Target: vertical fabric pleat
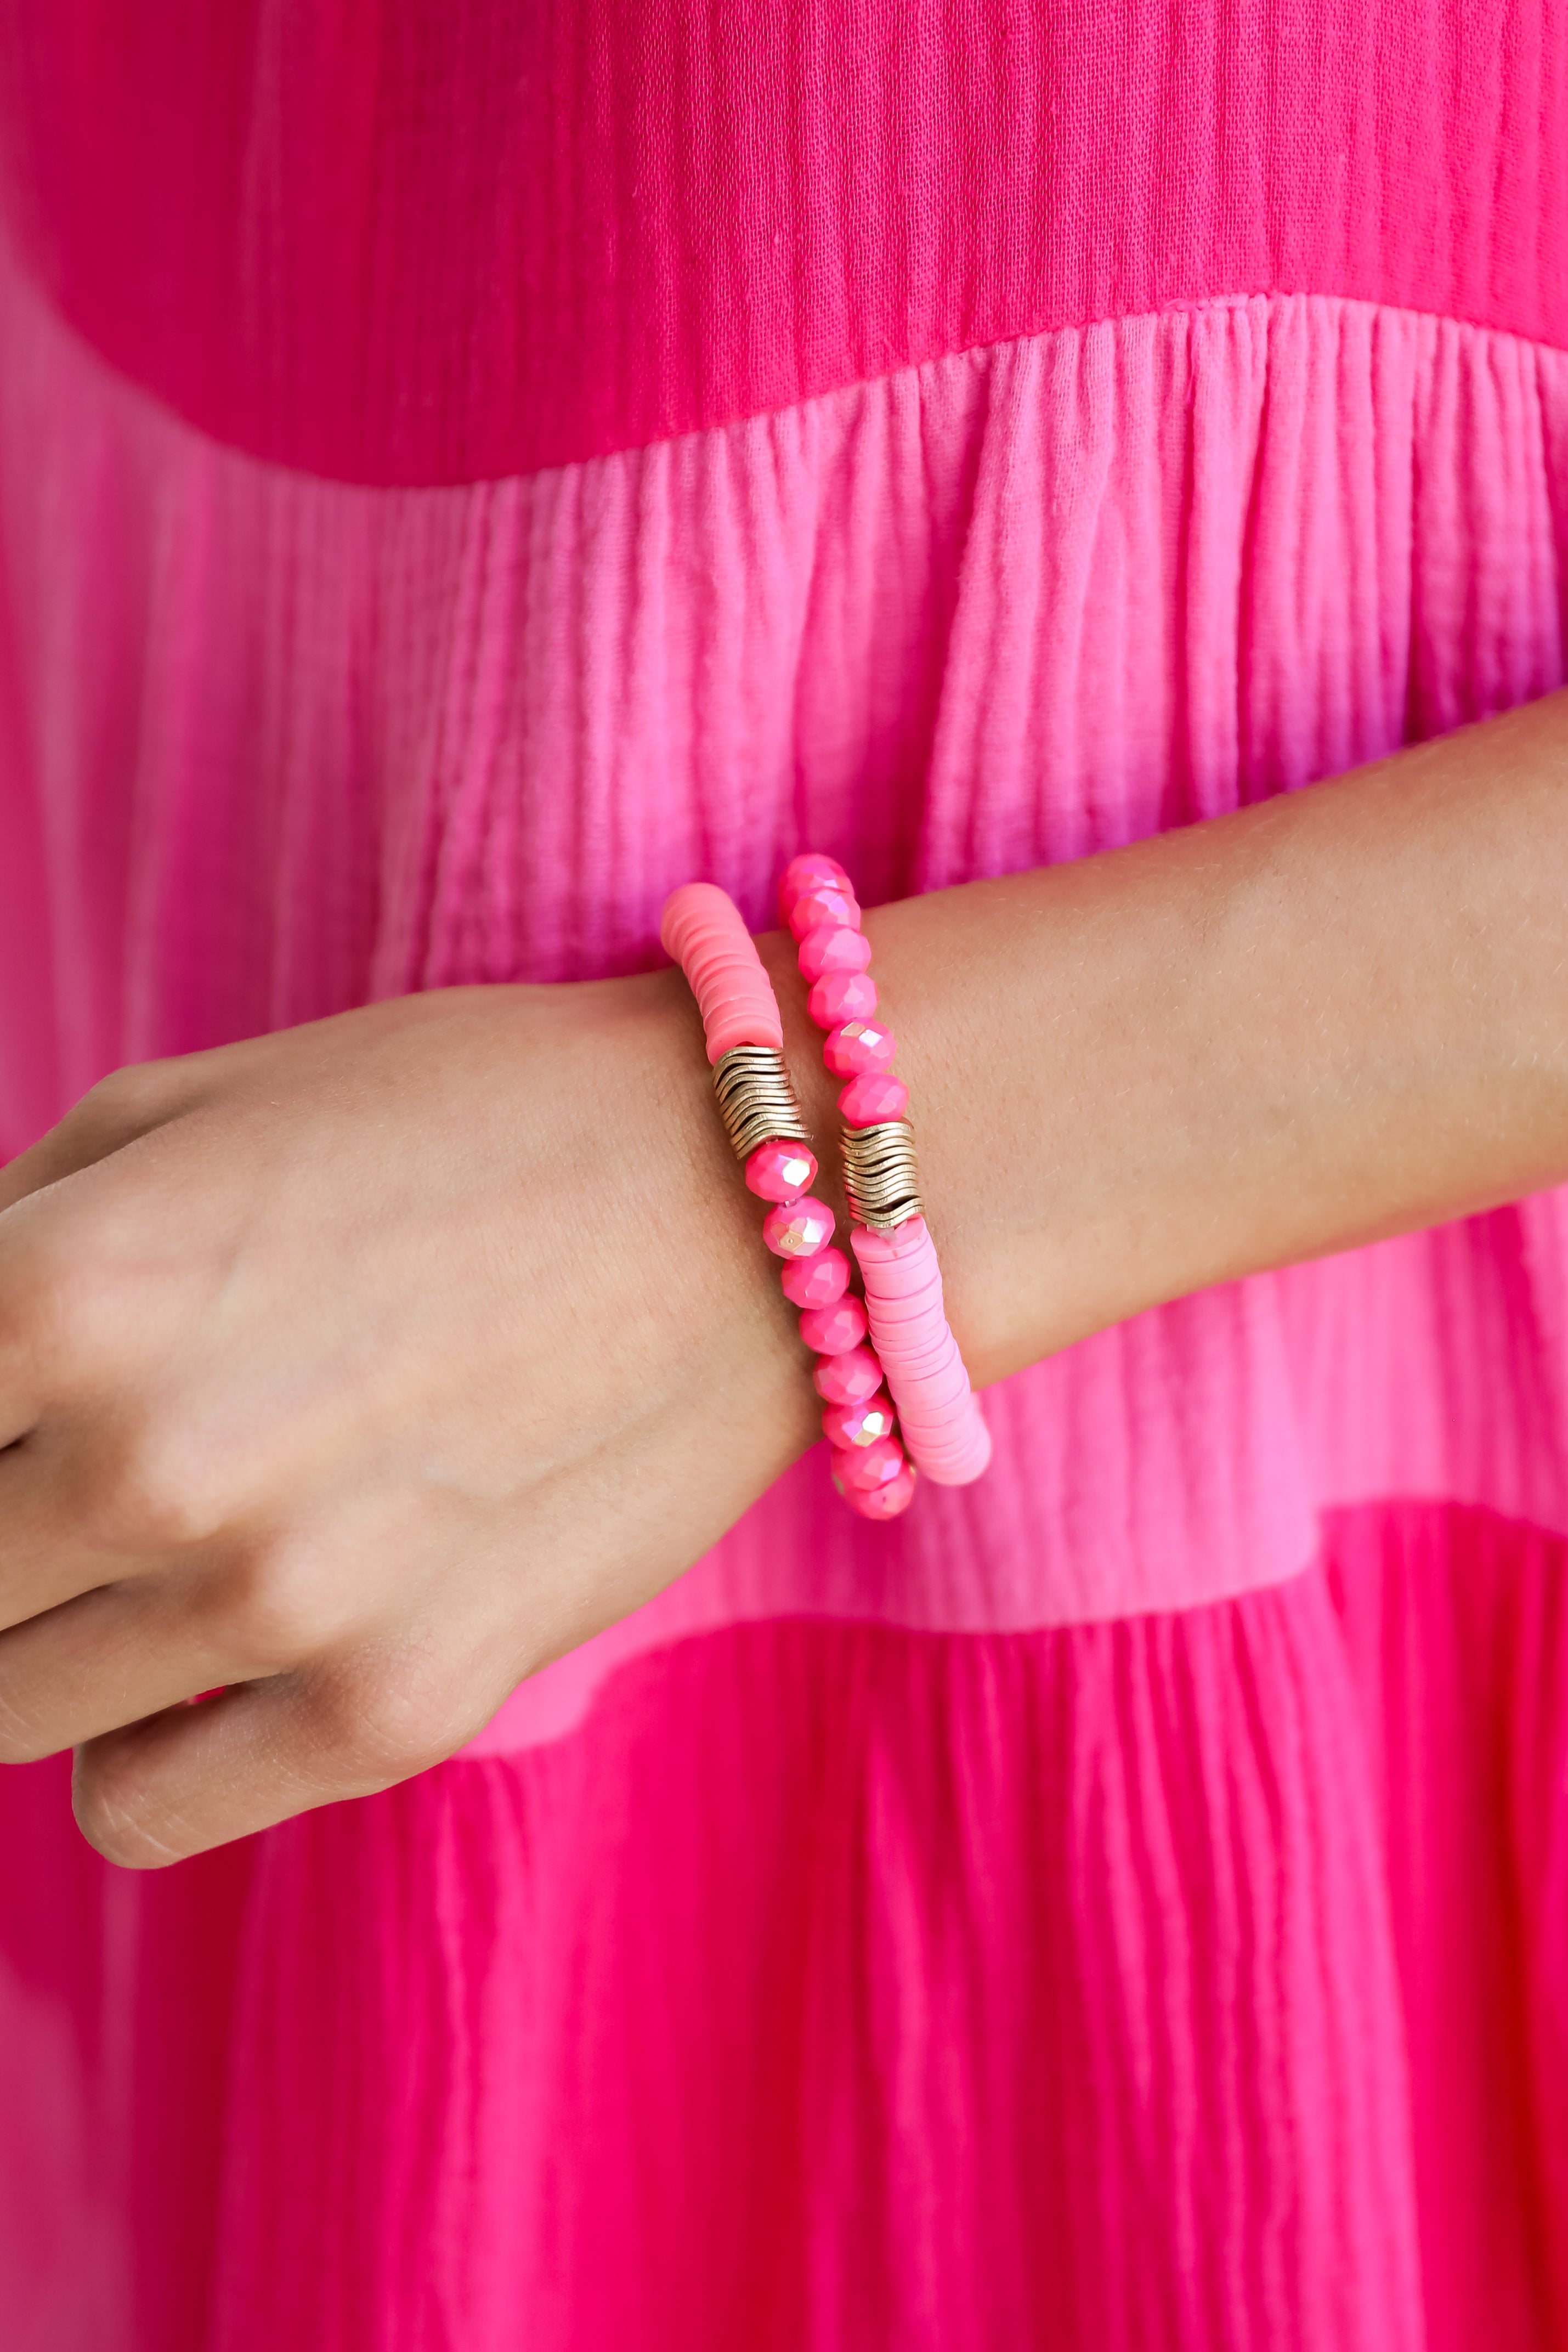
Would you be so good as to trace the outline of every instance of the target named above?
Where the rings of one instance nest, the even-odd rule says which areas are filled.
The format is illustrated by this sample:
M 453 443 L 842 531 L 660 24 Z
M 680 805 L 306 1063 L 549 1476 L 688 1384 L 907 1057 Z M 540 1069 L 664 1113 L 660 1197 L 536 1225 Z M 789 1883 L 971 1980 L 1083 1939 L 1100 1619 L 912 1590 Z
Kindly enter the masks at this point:
M 216 447 L 106 372 L 9 268 L 0 275 L 0 744 L 15 853 L 0 866 L 0 1126 L 19 1144 L 117 1061 L 191 1049 L 418 986 L 596 976 L 649 963 L 665 891 L 695 875 L 724 882 L 760 924 L 781 861 L 807 841 L 845 856 L 868 899 L 1088 853 L 1259 799 L 1544 690 L 1563 675 L 1560 509 L 1568 441 L 1568 359 L 1500 334 L 1322 297 L 1231 299 L 968 352 L 729 427 L 551 471 L 452 489 L 372 491 L 289 474 Z M 1568 1349 L 1557 1202 L 1158 1311 L 1019 1378 L 994 1400 L 998 1460 L 985 1486 L 866 1536 L 844 1526 L 813 1463 L 680 1589 L 555 1678 L 561 1684 L 696 1624 L 820 1607 L 932 1627 L 1029 1627 L 1192 1603 L 1280 1580 L 1311 1557 L 1322 1508 L 1390 1493 L 1465 1501 L 1568 1531 L 1568 1419 L 1552 1368 Z M 519 1706 L 560 1719 L 548 1690 Z

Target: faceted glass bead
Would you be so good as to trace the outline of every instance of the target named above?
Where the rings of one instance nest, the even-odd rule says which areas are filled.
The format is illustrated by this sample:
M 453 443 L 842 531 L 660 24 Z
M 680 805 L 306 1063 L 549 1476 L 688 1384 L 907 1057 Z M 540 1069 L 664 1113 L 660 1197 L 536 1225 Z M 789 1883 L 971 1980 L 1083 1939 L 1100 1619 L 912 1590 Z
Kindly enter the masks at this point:
M 903 1082 L 887 1071 L 865 1071 L 850 1081 L 838 1097 L 838 1108 L 847 1124 L 858 1128 L 904 1118 L 908 1108 L 908 1090 Z
M 800 1309 L 829 1307 L 842 1297 L 849 1284 L 850 1262 L 841 1250 L 830 1246 L 811 1257 L 787 1262 L 782 1270 L 781 1284 L 786 1297 Z
M 745 1183 L 755 1195 L 770 1202 L 789 1203 L 809 1192 L 818 1174 L 818 1162 L 810 1151 L 799 1142 L 773 1139 L 764 1143 L 749 1155 L 745 1167 Z
M 894 1413 L 887 1395 L 880 1392 L 870 1399 L 853 1403 L 831 1404 L 822 1415 L 822 1428 L 831 1444 L 840 1448 L 863 1448 L 894 1433 Z
M 789 922 L 792 936 L 799 943 L 811 929 L 827 922 L 859 929 L 862 911 L 852 892 L 842 887 L 828 886 L 810 891 L 797 900 L 789 914 Z
M 831 1242 L 834 1229 L 833 1211 L 819 1200 L 808 1196 L 789 1203 L 779 1203 L 771 1208 L 763 1221 L 763 1236 L 768 1249 L 784 1259 L 814 1256 Z
M 846 1485 L 836 1477 L 834 1482 L 849 1505 L 858 1515 L 871 1520 L 886 1520 L 899 1516 L 908 1506 L 915 1492 L 916 1475 L 913 1465 L 906 1464 L 897 1475 L 884 1485 L 868 1489 L 859 1489 Z
M 808 1003 L 809 1015 L 818 1026 L 827 1031 L 852 1018 L 865 1018 L 876 1013 L 878 998 L 876 986 L 868 972 L 831 972 L 824 974 L 810 989 Z
M 808 931 L 799 943 L 798 968 L 808 983 L 814 983 L 827 971 L 864 971 L 872 960 L 872 944 L 859 929 L 839 923 L 823 923 Z
M 801 897 L 819 887 L 827 887 L 851 891 L 852 887 L 845 869 L 835 860 L 822 853 L 806 853 L 794 857 L 786 867 L 779 887 L 779 905 L 781 920 L 788 924 L 794 907 Z
M 868 1489 L 893 1482 L 904 1465 L 904 1456 L 895 1438 L 880 1437 L 863 1448 L 835 1450 L 832 1467 L 846 1488 Z
M 859 1345 L 842 1353 L 823 1356 L 813 1370 L 813 1383 L 820 1396 L 831 1403 L 849 1403 L 862 1401 L 873 1395 L 882 1383 L 883 1375 L 879 1360 L 871 1349 Z
M 847 1079 L 869 1071 L 887 1071 L 894 1059 L 896 1048 L 893 1032 L 878 1022 L 852 1019 L 831 1032 L 824 1041 L 823 1056 L 825 1065 L 832 1075 Z
M 863 1306 L 852 1293 L 827 1307 L 809 1308 L 802 1313 L 800 1325 L 800 1337 L 807 1346 L 821 1356 L 833 1357 L 857 1347 L 865 1337 L 867 1326 Z

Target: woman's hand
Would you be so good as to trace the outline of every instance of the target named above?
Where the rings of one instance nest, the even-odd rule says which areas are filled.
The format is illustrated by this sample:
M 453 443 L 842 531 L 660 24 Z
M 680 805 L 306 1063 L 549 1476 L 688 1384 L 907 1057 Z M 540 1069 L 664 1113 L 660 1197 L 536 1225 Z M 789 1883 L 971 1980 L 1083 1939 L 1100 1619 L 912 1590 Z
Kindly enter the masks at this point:
M 818 1432 L 807 1364 L 715 1116 L 695 1011 L 674 972 L 643 981 L 435 993 L 115 1077 L 0 1181 L 0 1755 L 20 1759 L 78 1742 L 78 1806 L 89 1836 L 118 1861 L 166 1861 L 322 1801 L 389 1784 L 461 1746 L 521 1677 L 640 1603 L 708 1547 Z M 1568 1177 L 1568 697 L 1561 696 L 1337 782 L 1082 863 L 931 895 L 869 916 L 884 1010 L 899 1034 L 954 1328 L 975 1378 L 986 1382 L 1125 1315 L 1201 1286 L 1471 1211 Z M 820 1138 L 837 1125 L 788 941 L 766 939 L 797 1083 Z M 226 1696 L 193 1711 L 176 1703 L 219 1684 Z
M 0 1183 L 0 1757 L 21 1761 L 78 1743 L 77 1811 L 89 1840 L 116 1862 L 162 1864 L 323 1801 L 382 1787 L 452 1753 L 525 1675 L 635 1606 L 705 1550 L 818 1432 L 805 1359 L 715 1114 L 697 1019 L 679 974 L 569 988 L 464 990 L 407 1000 L 108 1079 Z M 225 1696 L 196 1709 L 177 1704 L 219 1685 Z

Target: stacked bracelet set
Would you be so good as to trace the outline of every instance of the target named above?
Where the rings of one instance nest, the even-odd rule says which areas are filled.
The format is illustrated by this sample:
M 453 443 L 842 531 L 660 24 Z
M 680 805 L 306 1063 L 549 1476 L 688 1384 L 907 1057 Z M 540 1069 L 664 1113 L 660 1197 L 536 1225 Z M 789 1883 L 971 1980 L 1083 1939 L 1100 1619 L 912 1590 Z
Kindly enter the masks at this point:
M 939 1484 L 966 1484 L 979 1475 L 990 1457 L 990 1438 L 944 1312 L 937 1260 L 919 1197 L 907 1090 L 892 1071 L 895 1040 L 881 1021 L 859 909 L 848 876 L 833 859 L 813 854 L 795 858 L 780 882 L 779 908 L 797 943 L 812 1019 L 825 1031 L 824 1065 L 840 1079 L 844 1180 L 865 1304 L 850 1292 L 851 1262 L 833 1244 L 834 1213 L 810 1192 L 819 1169 L 782 1054 L 782 1026 L 773 990 L 737 908 L 715 885 L 691 884 L 674 892 L 663 911 L 662 942 L 685 972 L 701 1013 L 720 1116 L 750 1190 L 769 1203 L 762 1236 L 783 1264 L 782 1288 L 800 1312 L 801 1337 L 819 1357 L 814 1372 L 839 1491 L 862 1517 L 894 1518 L 911 1502 L 917 1470 Z

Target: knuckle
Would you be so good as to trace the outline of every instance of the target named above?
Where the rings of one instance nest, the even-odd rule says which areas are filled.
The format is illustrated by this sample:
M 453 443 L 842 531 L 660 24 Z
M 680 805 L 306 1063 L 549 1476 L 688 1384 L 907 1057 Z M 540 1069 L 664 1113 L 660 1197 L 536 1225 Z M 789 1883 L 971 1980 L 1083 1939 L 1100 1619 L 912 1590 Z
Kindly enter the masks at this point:
M 211 1539 L 222 1528 L 227 1515 L 227 1483 L 220 1465 L 176 1424 L 154 1423 L 141 1426 L 110 1451 L 83 1500 L 89 1534 L 110 1549 L 157 1553 L 185 1550 Z
M 283 1673 L 319 1654 L 345 1633 L 348 1612 L 340 1587 L 316 1547 L 276 1543 L 256 1548 L 235 1567 L 226 1581 L 223 1602 L 226 1637 L 255 1673 Z
M 402 1674 L 388 1675 L 358 1675 L 338 1681 L 326 1703 L 325 1736 L 340 1772 L 355 1785 L 384 1787 L 410 1779 L 447 1759 L 476 1728 L 455 1694 L 446 1693 L 424 1677 Z
M 125 1112 L 145 1097 L 147 1074 L 155 1065 L 129 1064 L 108 1072 L 87 1089 L 68 1115 L 68 1118 L 80 1124 L 90 1122 L 106 1125 L 117 1120 Z
M 94 1083 L 68 1116 L 68 1121 L 99 1133 L 125 1139 L 164 1117 L 171 1088 L 171 1064 L 165 1060 L 152 1060 L 120 1066 Z
M 65 1220 L 50 1219 L 47 1230 L 30 1235 L 7 1270 L 7 1322 L 27 1340 L 31 1352 L 64 1383 L 70 1386 L 114 1365 L 139 1320 L 138 1286 L 127 1269 L 118 1264 L 80 1220 Z

